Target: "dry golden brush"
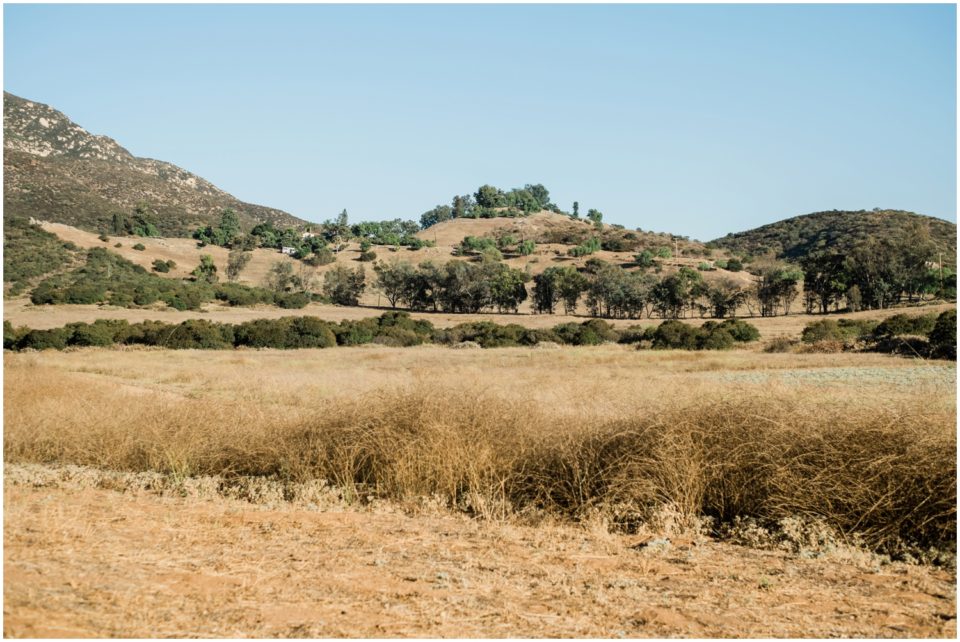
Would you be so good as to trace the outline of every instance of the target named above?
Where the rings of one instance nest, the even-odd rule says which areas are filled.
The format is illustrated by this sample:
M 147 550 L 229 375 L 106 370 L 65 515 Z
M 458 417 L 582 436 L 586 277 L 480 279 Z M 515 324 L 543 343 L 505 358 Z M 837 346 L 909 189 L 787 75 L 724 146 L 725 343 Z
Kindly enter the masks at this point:
M 921 393 L 865 401 L 852 395 L 824 398 L 804 389 L 720 389 L 669 402 L 646 398 L 633 403 L 601 398 L 602 388 L 585 385 L 585 397 L 553 409 L 468 379 L 456 385 L 418 379 L 349 397 L 305 400 L 303 404 L 266 406 L 258 399 L 187 398 L 166 392 L 124 391 L 113 382 L 86 378 L 82 395 L 75 393 L 79 375 L 35 365 L 5 369 L 5 461 L 85 464 L 114 470 L 155 471 L 178 475 L 268 475 L 296 481 L 327 479 L 359 499 L 371 495 L 400 500 L 437 497 L 450 507 L 490 518 L 506 518 L 531 510 L 578 519 L 598 511 L 627 528 L 669 506 L 691 520 L 707 515 L 725 523 L 741 516 L 775 520 L 786 517 L 818 517 L 843 533 L 859 533 L 875 550 L 894 551 L 905 545 L 954 549 L 956 538 L 956 414 L 950 404 L 923 405 Z

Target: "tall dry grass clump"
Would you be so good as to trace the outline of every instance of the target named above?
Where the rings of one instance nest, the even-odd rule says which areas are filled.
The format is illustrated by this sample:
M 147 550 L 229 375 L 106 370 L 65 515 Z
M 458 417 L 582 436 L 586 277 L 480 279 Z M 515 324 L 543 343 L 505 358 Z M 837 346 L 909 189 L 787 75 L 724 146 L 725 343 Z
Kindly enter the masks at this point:
M 604 399 L 580 400 L 561 408 L 545 408 L 529 401 L 463 385 L 415 382 L 344 399 L 317 400 L 312 404 L 274 406 L 240 400 L 125 393 L 102 381 L 85 382 L 82 396 L 75 393 L 77 381 L 56 370 L 36 367 L 9 370 L 5 379 L 5 461 L 85 464 L 119 470 L 156 471 L 177 475 L 261 475 L 296 481 L 326 479 L 360 500 L 370 495 L 401 500 L 435 497 L 450 507 L 493 519 L 534 511 L 580 519 L 599 511 L 624 528 L 633 528 L 668 507 L 691 522 L 707 516 L 725 524 L 744 517 L 775 521 L 787 517 L 821 519 L 842 533 L 859 535 L 876 550 L 896 553 L 906 546 L 956 549 L 956 411 L 951 407 L 924 409 L 908 399 L 866 403 L 853 398 L 823 399 L 802 390 L 760 390 L 636 404 L 613 413 L 603 410 Z

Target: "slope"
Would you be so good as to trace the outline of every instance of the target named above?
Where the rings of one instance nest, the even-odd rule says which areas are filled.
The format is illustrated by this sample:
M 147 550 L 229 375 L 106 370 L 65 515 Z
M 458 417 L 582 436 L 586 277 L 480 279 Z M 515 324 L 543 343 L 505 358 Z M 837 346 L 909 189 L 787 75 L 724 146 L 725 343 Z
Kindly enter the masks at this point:
M 52 107 L 4 92 L 4 217 L 21 216 L 62 223 L 92 231 L 108 230 L 114 213 L 130 214 L 136 207 L 145 205 L 160 233 L 169 236 L 188 236 L 196 226 L 216 223 L 222 210 L 229 207 L 237 211 L 242 224 L 249 228 L 259 222 L 271 222 L 278 226 L 302 225 L 304 221 L 280 210 L 243 202 L 190 172 L 166 162 L 136 157 L 111 138 L 91 134 Z
M 750 230 L 729 234 L 710 243 L 730 251 L 759 256 L 772 251 L 778 258 L 798 261 L 812 252 L 823 250 L 845 251 L 870 238 L 881 240 L 900 240 L 927 233 L 939 252 L 943 252 L 945 263 L 956 263 L 957 227 L 955 223 L 906 211 L 876 209 L 871 211 L 825 211 L 790 218 Z

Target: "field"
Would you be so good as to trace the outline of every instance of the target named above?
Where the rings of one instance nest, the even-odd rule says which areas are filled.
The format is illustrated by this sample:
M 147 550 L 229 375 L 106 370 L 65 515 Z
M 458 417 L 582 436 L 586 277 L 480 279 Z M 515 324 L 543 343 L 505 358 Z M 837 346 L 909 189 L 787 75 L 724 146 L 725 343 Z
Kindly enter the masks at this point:
M 203 636 L 790 636 L 955 637 L 956 439 L 955 364 L 866 354 L 762 354 L 756 348 L 717 353 L 635 351 L 621 345 L 590 348 L 454 350 L 433 346 L 399 349 L 368 346 L 333 350 L 199 352 L 127 349 L 6 354 L 4 359 L 5 547 L 5 636 Z

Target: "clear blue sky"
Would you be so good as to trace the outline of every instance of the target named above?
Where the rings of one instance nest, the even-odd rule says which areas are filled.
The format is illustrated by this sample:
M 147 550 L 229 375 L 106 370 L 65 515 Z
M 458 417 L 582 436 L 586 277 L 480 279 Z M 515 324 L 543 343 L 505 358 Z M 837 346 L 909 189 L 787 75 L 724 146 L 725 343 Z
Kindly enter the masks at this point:
M 241 199 L 276 207 L 317 222 L 347 208 L 351 219 L 418 218 L 423 211 L 487 182 L 505 188 L 543 182 L 561 207 L 599 208 L 609 222 L 708 239 L 802 213 L 830 209 L 901 208 L 956 221 L 956 8 L 952 5 L 645 5 L 261 6 L 239 5 L 4 5 L 4 89 L 52 105 L 94 133 L 110 135 L 135 154 L 169 161 L 195 172 Z

